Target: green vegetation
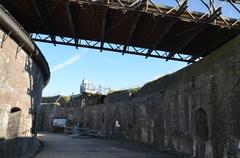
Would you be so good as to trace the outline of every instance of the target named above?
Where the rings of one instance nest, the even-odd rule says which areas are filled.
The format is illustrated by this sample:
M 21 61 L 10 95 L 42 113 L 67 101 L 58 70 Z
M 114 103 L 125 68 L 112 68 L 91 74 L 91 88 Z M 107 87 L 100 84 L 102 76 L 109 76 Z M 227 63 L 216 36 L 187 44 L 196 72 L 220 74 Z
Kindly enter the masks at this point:
M 141 88 L 139 87 L 137 87 L 135 88 L 128 89 L 124 90 L 112 91 L 108 94 L 112 95 L 123 94 L 129 94 L 127 95 L 131 96 L 137 93 L 137 91 L 138 93 Z
M 137 93 L 137 91 L 138 93 L 141 88 L 139 87 L 135 87 L 137 88 L 133 88 L 128 90 L 129 96 L 131 96 Z
M 58 103 L 63 106 L 69 106 L 70 104 L 71 99 L 70 96 L 66 96 L 56 95 L 58 96 L 43 97 L 42 99 L 42 103 Z

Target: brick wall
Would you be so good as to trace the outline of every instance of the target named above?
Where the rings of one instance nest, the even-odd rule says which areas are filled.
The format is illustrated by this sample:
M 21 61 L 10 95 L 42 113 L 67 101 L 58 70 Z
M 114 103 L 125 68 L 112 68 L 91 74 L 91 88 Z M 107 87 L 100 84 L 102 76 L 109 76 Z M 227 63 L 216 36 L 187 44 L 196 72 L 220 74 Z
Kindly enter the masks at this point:
M 32 136 L 31 131 L 33 119 L 33 113 L 36 112 L 37 113 L 40 106 L 42 91 L 44 87 L 44 81 L 42 73 L 35 61 L 23 50 L 18 48 L 18 44 L 14 42 L 10 36 L 3 42 L 2 38 L 4 33 L 0 30 L 0 43 L 2 46 L 0 49 L 0 130 L 0 157 L 18 157 L 23 154 L 27 152 L 27 147 L 32 141 Z M 19 107 L 20 111 L 11 113 L 11 109 Z

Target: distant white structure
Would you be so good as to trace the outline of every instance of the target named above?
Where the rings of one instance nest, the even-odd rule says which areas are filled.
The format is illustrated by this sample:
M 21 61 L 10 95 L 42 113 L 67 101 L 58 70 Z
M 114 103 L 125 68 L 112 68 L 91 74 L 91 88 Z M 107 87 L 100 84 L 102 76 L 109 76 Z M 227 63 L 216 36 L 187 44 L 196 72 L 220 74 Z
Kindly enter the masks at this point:
M 120 127 L 119 121 L 117 119 L 115 122 L 115 127 L 118 128 Z
M 80 86 L 80 93 L 84 93 L 97 94 L 106 95 L 110 92 L 110 88 L 105 88 L 99 85 L 93 84 L 94 83 L 89 83 L 87 79 L 86 81 L 85 78 L 82 82 L 82 84 Z

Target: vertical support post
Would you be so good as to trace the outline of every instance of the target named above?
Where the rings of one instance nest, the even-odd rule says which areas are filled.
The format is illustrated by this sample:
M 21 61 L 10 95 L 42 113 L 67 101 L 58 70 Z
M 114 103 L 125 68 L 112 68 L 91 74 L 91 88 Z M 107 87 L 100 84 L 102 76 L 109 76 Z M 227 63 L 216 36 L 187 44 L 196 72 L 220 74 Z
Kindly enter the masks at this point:
M 209 6 L 210 12 L 210 16 L 214 14 L 215 12 L 215 0 L 210 0 L 210 5 Z M 216 19 L 212 22 L 215 24 L 216 23 Z
M 208 0 L 210 1 L 209 4 L 209 10 L 210 14 L 213 14 L 215 10 L 215 5 L 214 7 L 215 1 L 216 0 Z
M 103 12 L 104 12 L 103 15 L 102 22 L 101 37 L 101 42 L 100 47 L 101 45 L 100 52 L 104 51 L 103 50 L 104 44 L 105 34 L 106 28 L 106 24 L 107 16 L 108 8 L 106 7 Z
M 145 11 L 147 12 L 149 7 L 149 0 L 146 1 Z

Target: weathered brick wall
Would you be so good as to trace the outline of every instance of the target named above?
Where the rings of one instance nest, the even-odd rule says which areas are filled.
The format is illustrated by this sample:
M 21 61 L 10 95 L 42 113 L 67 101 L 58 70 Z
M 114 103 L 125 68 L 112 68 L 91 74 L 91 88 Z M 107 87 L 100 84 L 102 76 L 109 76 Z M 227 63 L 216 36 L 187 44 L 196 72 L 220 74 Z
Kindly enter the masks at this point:
M 92 124 L 92 128 L 102 130 L 108 133 L 112 133 L 141 143 L 152 144 L 161 149 L 166 149 L 186 153 L 199 158 L 236 158 L 240 156 L 240 108 L 239 104 L 240 100 L 240 37 L 237 37 L 214 52 L 199 62 L 189 66 L 177 72 L 147 84 L 133 97 L 126 99 L 126 97 L 120 101 L 122 95 L 122 91 L 117 99 L 117 92 L 112 99 L 108 96 L 105 105 L 86 106 L 83 113 L 85 124 L 89 123 Z M 114 124 L 117 119 L 121 126 L 117 129 Z
M 3 42 L 3 33 L 0 29 L 0 43 L 2 46 L 0 49 L 0 130 L 0 157 L 9 157 L 13 158 L 22 155 L 27 152 L 27 148 L 28 148 L 32 141 L 32 137 L 31 130 L 33 123 L 33 115 L 38 112 L 40 106 L 42 93 L 42 89 L 44 88 L 44 81 L 42 73 L 35 61 L 23 50 L 18 48 L 19 47 L 17 43 L 15 43 L 13 39 L 9 37 Z M 11 113 L 11 109 L 15 107 L 20 108 L 20 111 Z

